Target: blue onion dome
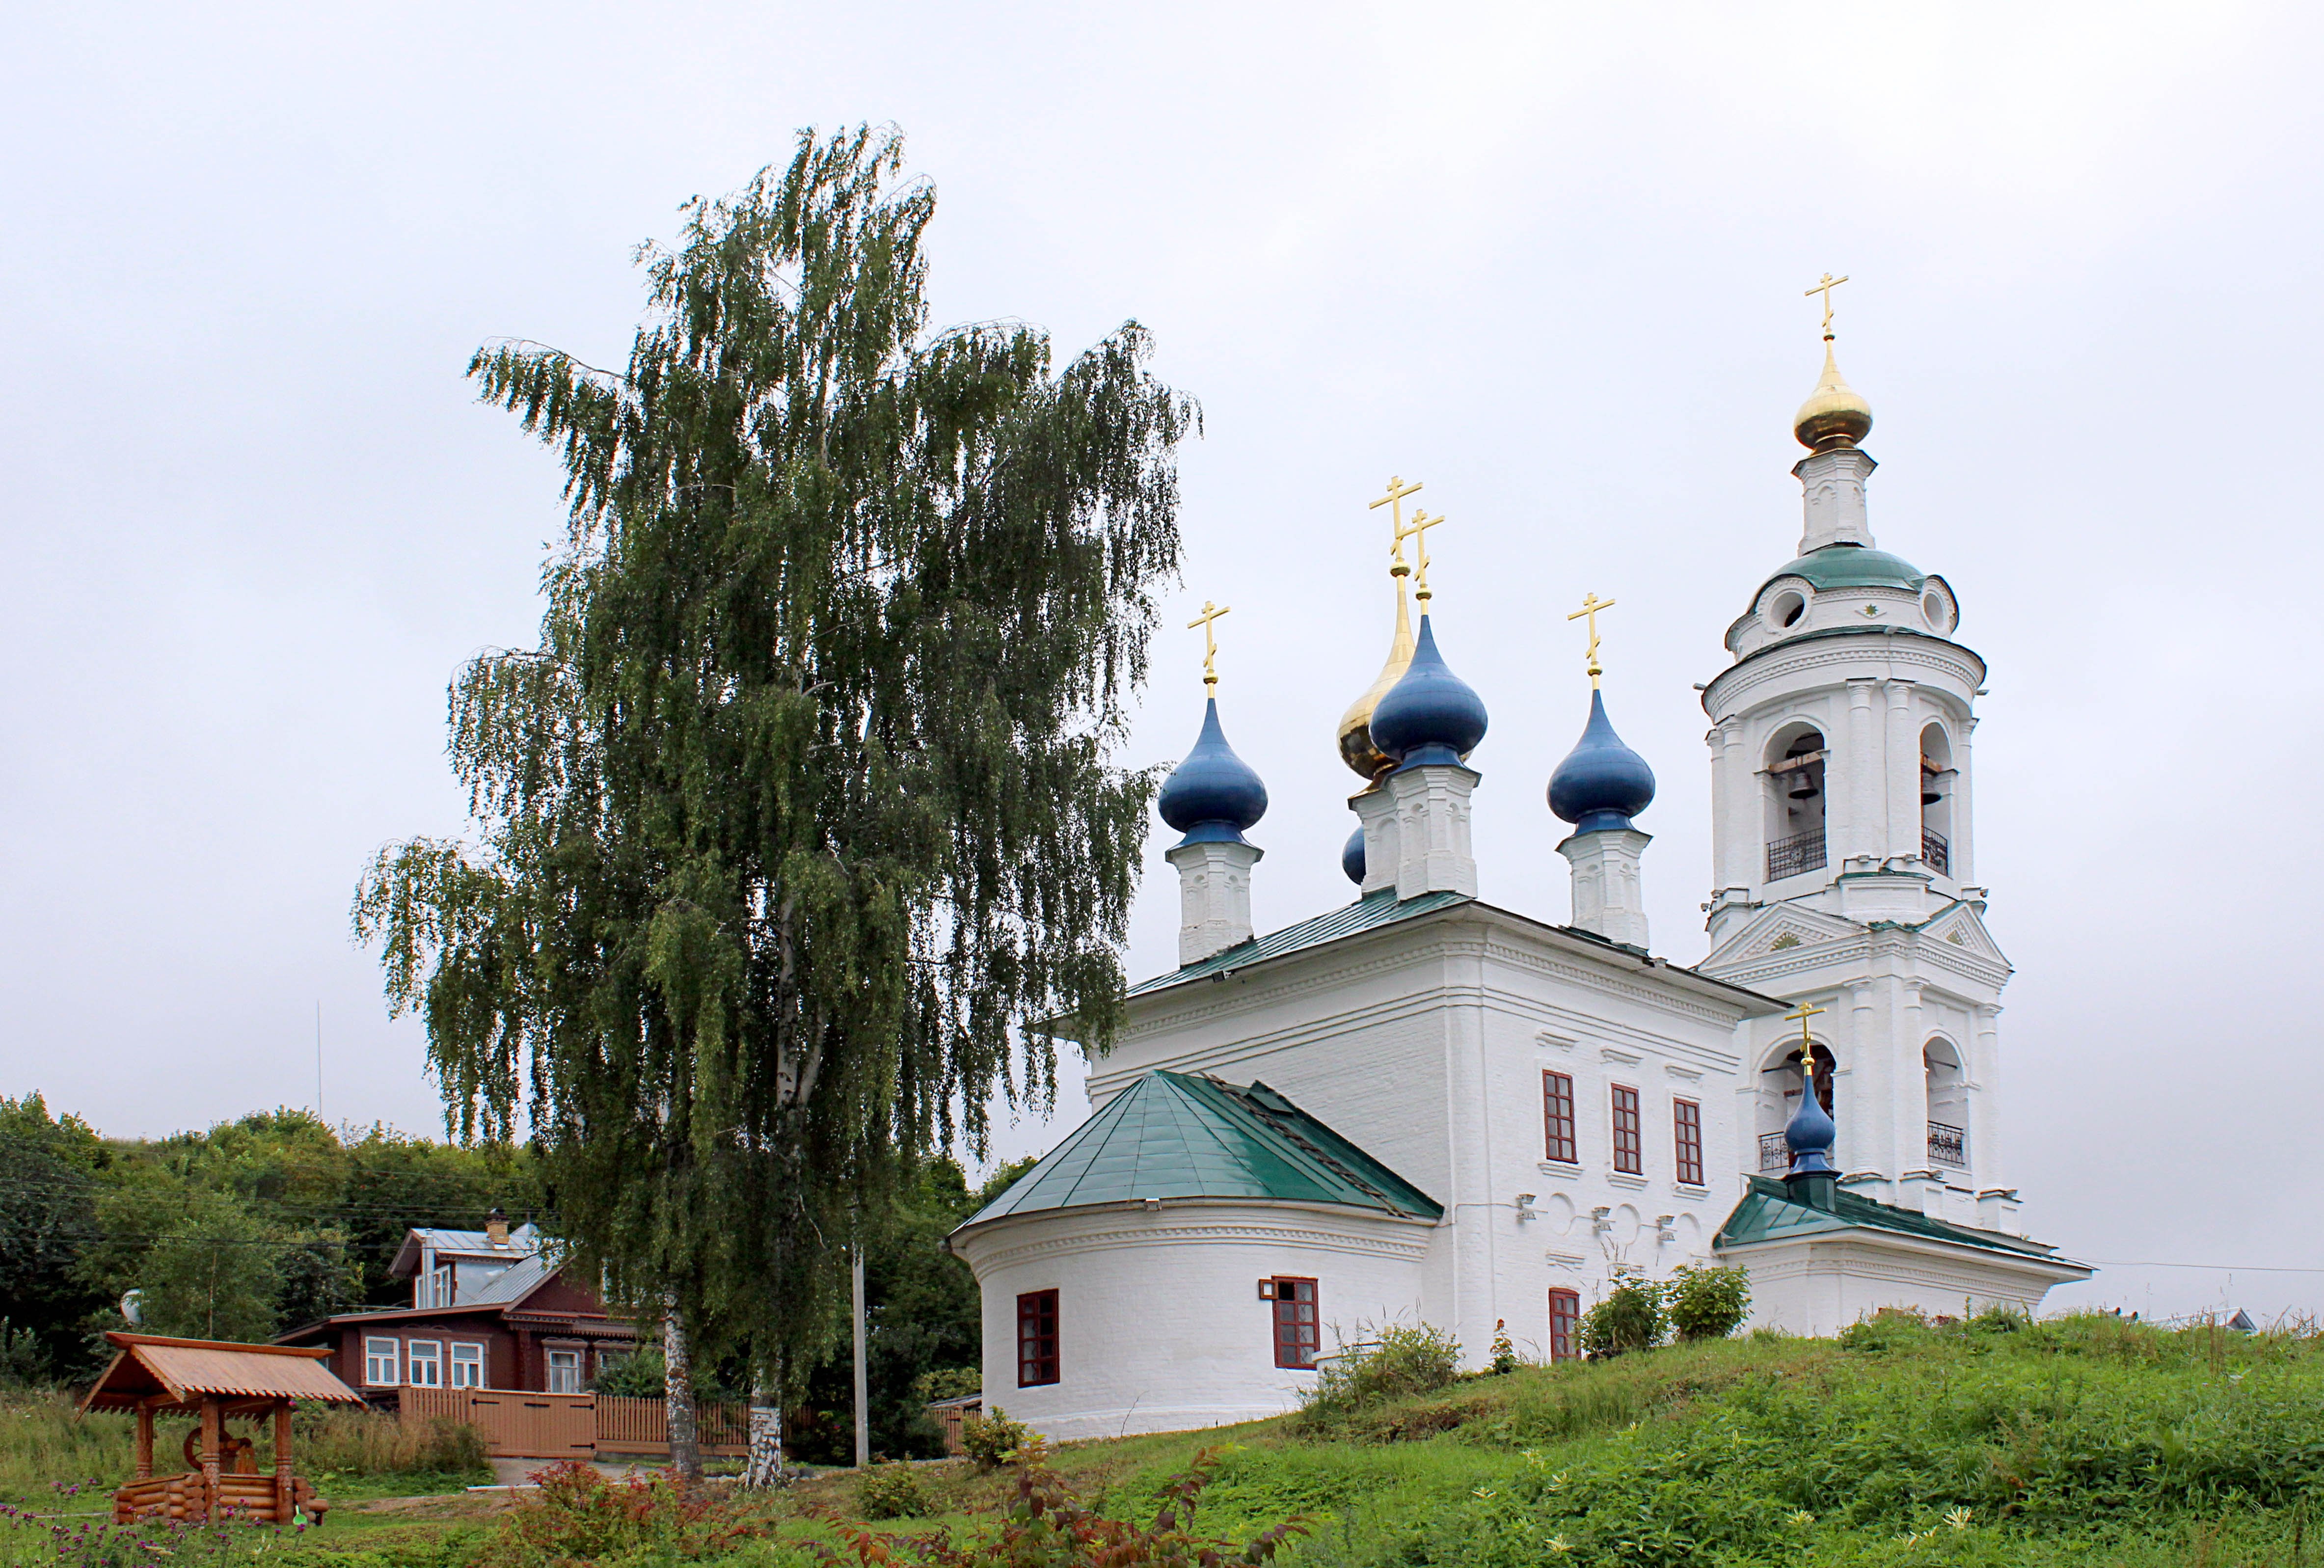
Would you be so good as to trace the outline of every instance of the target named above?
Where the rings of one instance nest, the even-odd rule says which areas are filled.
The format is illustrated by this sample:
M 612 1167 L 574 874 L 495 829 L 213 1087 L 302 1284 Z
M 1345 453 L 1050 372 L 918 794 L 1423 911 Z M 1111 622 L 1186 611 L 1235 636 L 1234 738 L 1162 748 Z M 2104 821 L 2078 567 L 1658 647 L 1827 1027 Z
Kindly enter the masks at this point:
M 1428 764 L 1460 764 L 1482 739 L 1488 727 L 1487 712 L 1476 692 L 1448 669 L 1435 644 L 1431 616 L 1423 614 L 1417 642 L 1409 667 L 1373 710 L 1370 722 L 1371 740 L 1403 768 Z
M 1343 872 L 1351 881 L 1360 886 L 1365 879 L 1367 869 L 1364 829 L 1359 825 L 1343 848 L 1341 862 Z
M 1812 1063 L 1803 1056 L 1801 1103 L 1784 1130 L 1784 1138 L 1793 1156 L 1788 1175 L 1837 1174 L 1829 1156 L 1836 1139 L 1836 1124 L 1821 1105 L 1813 1085 Z
M 1631 817 L 1647 808 L 1655 796 L 1655 780 L 1648 763 L 1622 742 L 1609 722 L 1600 693 L 1593 690 L 1589 720 L 1578 742 L 1555 769 L 1548 785 L 1548 802 L 1553 812 L 1581 833 L 1634 827 Z
M 1182 843 L 1213 841 L 1241 842 L 1241 832 L 1259 821 L 1268 807 L 1268 794 L 1261 779 L 1231 748 L 1222 733 L 1214 696 L 1208 701 L 1204 723 L 1195 745 L 1166 782 L 1156 803 L 1165 823 L 1185 835 Z

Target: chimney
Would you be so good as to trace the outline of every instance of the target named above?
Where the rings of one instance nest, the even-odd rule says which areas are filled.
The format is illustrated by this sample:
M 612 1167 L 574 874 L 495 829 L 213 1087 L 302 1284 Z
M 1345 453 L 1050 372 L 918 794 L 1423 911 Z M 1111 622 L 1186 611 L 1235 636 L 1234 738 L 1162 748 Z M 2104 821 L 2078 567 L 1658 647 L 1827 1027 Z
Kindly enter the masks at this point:
M 499 1206 L 495 1205 L 486 1217 L 485 1229 L 489 1244 L 495 1248 L 506 1248 L 509 1244 L 509 1228 L 506 1215 Z

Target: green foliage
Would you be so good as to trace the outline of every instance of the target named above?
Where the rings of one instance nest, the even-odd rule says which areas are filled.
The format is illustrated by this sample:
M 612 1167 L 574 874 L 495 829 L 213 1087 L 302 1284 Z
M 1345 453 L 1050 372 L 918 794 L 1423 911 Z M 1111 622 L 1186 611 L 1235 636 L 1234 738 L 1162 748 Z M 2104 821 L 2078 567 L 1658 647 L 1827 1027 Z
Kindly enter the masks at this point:
M 81 1273 L 80 1260 L 96 1231 L 95 1195 L 98 1176 L 106 1164 L 106 1151 L 92 1130 L 76 1117 L 52 1118 L 40 1094 L 28 1094 L 19 1101 L 0 1097 L 0 1314 L 18 1338 L 7 1348 L 5 1375 L 20 1382 L 45 1377 L 51 1370 L 78 1364 L 81 1322 L 103 1299 Z
M 910 1466 L 899 1463 L 876 1464 L 864 1472 L 856 1489 L 856 1508 L 861 1517 L 870 1521 L 925 1517 L 935 1511 Z
M 1682 1342 L 1722 1338 L 1733 1333 L 1748 1314 L 1750 1296 L 1748 1276 L 1742 1268 L 1687 1265 L 1678 1268 L 1663 1291 L 1665 1310 L 1672 1329 Z
M 651 311 L 618 371 L 530 343 L 485 347 L 470 363 L 481 397 L 514 413 L 564 464 L 572 524 L 550 565 L 539 647 L 482 655 L 455 679 L 449 745 L 476 825 L 473 844 L 420 839 L 384 848 L 357 890 L 355 927 L 380 948 L 392 1003 L 425 1019 L 432 1066 L 460 1126 L 502 1136 L 529 1120 L 585 1269 L 604 1268 L 621 1302 L 677 1299 L 705 1354 L 742 1342 L 759 1367 L 798 1377 L 824 1348 L 852 1216 L 955 1129 L 978 1144 L 995 1083 L 1038 1100 L 1054 1086 L 1053 1021 L 1102 1051 L 1122 1006 L 1119 957 L 1155 779 L 1112 765 L 1162 585 L 1176 567 L 1175 447 L 1195 423 L 1194 406 L 1148 374 L 1148 337 L 1132 322 L 1055 372 L 1045 335 L 1019 322 L 929 330 L 924 241 L 935 191 L 903 176 L 900 139 L 862 130 L 823 140 L 802 133 L 795 159 L 723 200 L 690 202 L 678 245 L 644 249 Z
M 933 1369 L 917 1377 L 913 1383 L 913 1397 L 924 1405 L 941 1400 L 966 1397 L 982 1394 L 982 1373 L 976 1368 Z
M 740 1541 L 763 1533 L 764 1526 L 738 1499 L 658 1475 L 611 1482 L 586 1465 L 561 1461 L 535 1474 L 538 1490 L 519 1494 L 497 1530 L 469 1561 L 469 1568 L 590 1568 L 611 1560 L 697 1562 L 723 1555 Z
M 985 1415 L 970 1416 L 964 1424 L 963 1440 L 964 1455 L 981 1469 L 991 1470 L 1010 1462 L 1036 1441 L 1029 1426 L 1008 1417 L 1004 1409 L 996 1405 Z
M 1497 1320 L 1494 1335 L 1490 1343 L 1491 1370 L 1497 1374 L 1505 1374 L 1516 1370 L 1520 1363 L 1512 1341 L 1507 1331 L 1505 1320 Z
M 1578 1331 L 1582 1348 L 1591 1355 L 1617 1354 L 1650 1348 L 1660 1342 L 1668 1326 L 1662 1285 L 1633 1271 L 1617 1269 L 1606 1296 L 1583 1314 Z
M 466 1484 L 492 1475 L 486 1442 L 475 1426 L 438 1416 L 421 1424 L 408 1424 L 394 1416 L 332 1407 L 299 1410 L 294 1416 L 293 1450 L 298 1463 L 311 1475 L 443 1477 L 449 1484 Z
M 1377 1338 L 1323 1364 L 1296 1420 L 1301 1430 L 1321 1432 L 1344 1423 L 1350 1416 L 1385 1401 L 1432 1392 L 1451 1384 L 1459 1372 L 1460 1345 L 1451 1336 L 1427 1324 L 1388 1326 L 1378 1331 Z

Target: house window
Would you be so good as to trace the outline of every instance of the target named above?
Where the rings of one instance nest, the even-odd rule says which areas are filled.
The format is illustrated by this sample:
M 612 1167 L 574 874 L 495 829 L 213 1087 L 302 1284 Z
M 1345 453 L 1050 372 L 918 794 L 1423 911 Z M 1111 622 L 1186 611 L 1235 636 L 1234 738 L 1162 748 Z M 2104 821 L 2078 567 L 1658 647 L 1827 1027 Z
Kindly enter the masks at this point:
M 409 1342 L 407 1353 L 407 1374 L 410 1386 L 433 1388 L 442 1386 L 441 1347 L 439 1341 L 414 1340 Z
M 581 1392 L 581 1352 L 576 1350 L 550 1350 L 548 1353 L 548 1392 L 554 1394 L 577 1394 Z
M 1577 1292 L 1568 1289 L 1553 1289 L 1548 1292 L 1551 1359 L 1554 1362 L 1578 1359 L 1577 1332 L 1580 1314 L 1580 1299 Z
M 364 1382 L 371 1386 L 392 1387 L 400 1384 L 401 1341 L 392 1337 L 368 1337 L 364 1338 Z
M 1545 1070 L 1543 1075 L 1545 1101 L 1545 1153 L 1547 1159 L 1570 1163 L 1578 1162 L 1573 1083 L 1571 1075 Z
M 429 1305 L 434 1307 L 445 1307 L 454 1305 L 454 1267 L 449 1264 L 442 1264 L 434 1270 L 431 1280 L 431 1299 Z
M 1702 1133 L 1699 1103 L 1678 1097 L 1674 1102 L 1676 1178 L 1682 1184 L 1699 1185 L 1703 1184 Z
M 1618 1172 L 1641 1176 L 1643 1170 L 1639 1093 L 1636 1088 L 1616 1084 L 1611 1087 L 1614 1167 Z
M 449 1345 L 450 1388 L 479 1388 L 483 1387 L 484 1346 L 476 1343 L 455 1342 Z
M 1059 1336 L 1059 1292 L 1055 1289 L 1021 1295 L 1018 1298 L 1019 1386 L 1023 1387 L 1054 1384 L 1060 1380 Z
M 1317 1283 L 1314 1279 L 1279 1277 L 1273 1280 L 1273 1332 L 1276 1365 L 1279 1368 L 1313 1370 L 1320 1346 L 1320 1328 L 1317 1302 Z

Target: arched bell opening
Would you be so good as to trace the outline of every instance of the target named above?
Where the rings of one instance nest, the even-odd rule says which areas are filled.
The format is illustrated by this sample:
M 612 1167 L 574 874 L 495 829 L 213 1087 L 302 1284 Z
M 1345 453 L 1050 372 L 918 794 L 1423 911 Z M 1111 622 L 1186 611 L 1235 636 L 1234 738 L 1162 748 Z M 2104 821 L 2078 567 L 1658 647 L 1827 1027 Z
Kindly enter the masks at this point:
M 1958 775 L 1952 764 L 1950 742 L 1942 725 L 1932 723 L 1923 728 L 1921 739 L 1920 772 L 1923 862 L 1939 874 L 1951 875 L 1951 843 L 1954 828 L 1952 811 L 1954 787 Z
M 1801 724 L 1780 730 L 1771 742 L 1764 771 L 1767 881 L 1773 881 L 1821 868 L 1826 863 L 1827 777 L 1828 751 L 1823 734 L 1812 724 Z
M 1758 1074 L 1754 1097 L 1754 1144 L 1745 1156 L 1762 1175 L 1782 1175 L 1789 1167 L 1789 1151 L 1783 1134 L 1799 1103 L 1802 1047 L 1795 1042 L 1771 1051 Z M 1833 1114 L 1833 1086 L 1836 1059 L 1827 1045 L 1819 1040 L 1812 1044 L 1814 1078 L 1819 1105 L 1829 1114 Z
M 1923 1057 L 1929 1159 L 1932 1167 L 1964 1171 L 1969 1168 L 1966 1074 L 1957 1047 L 1943 1038 L 1932 1038 L 1924 1046 Z

